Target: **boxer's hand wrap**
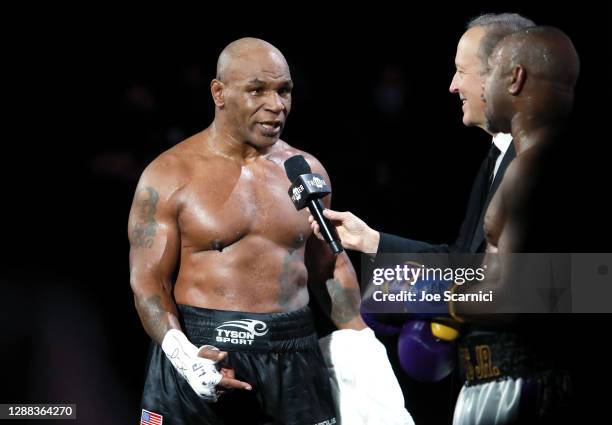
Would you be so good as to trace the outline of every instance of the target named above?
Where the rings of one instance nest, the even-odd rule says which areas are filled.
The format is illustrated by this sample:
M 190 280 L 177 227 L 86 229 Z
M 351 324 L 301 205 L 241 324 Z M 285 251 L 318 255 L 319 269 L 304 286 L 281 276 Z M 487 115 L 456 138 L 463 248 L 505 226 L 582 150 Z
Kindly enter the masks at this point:
M 198 396 L 210 401 L 216 401 L 218 396 L 216 386 L 222 380 L 222 375 L 217 369 L 214 361 L 198 356 L 199 349 L 189 341 L 185 335 L 180 331 L 176 329 L 172 329 L 166 333 L 162 343 L 162 349 L 174 367 L 187 381 Z M 207 347 L 215 349 L 212 345 Z

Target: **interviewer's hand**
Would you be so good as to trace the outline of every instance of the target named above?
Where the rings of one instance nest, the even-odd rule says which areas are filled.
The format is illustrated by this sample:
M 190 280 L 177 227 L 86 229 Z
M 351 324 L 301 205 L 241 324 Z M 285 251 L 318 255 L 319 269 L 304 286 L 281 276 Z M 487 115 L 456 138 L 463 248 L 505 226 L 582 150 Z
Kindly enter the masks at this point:
M 328 209 L 324 209 L 323 214 L 335 226 L 342 244 L 344 248 L 372 254 L 377 252 L 380 236 L 379 232 L 372 229 L 362 220 L 350 212 L 340 212 Z M 309 222 L 313 231 L 318 238 L 324 240 L 320 232 L 319 226 L 313 216 L 309 216 Z

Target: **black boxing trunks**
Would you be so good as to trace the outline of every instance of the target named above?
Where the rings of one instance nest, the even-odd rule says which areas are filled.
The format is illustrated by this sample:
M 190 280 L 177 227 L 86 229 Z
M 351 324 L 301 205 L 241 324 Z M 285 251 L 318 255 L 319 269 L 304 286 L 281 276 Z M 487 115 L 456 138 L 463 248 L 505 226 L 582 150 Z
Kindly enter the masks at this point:
M 213 310 L 184 305 L 178 305 L 182 330 L 190 341 L 197 346 L 209 344 L 229 353 L 224 363 L 235 370 L 236 378 L 252 385 L 252 391 L 232 390 L 222 393 L 217 402 L 208 402 L 200 398 L 174 368 L 158 344 L 151 344 L 148 368 L 141 406 L 142 410 L 141 424 L 144 419 L 155 425 L 240 424 L 336 425 L 335 413 L 328 372 L 318 345 L 309 307 L 294 312 L 263 314 Z

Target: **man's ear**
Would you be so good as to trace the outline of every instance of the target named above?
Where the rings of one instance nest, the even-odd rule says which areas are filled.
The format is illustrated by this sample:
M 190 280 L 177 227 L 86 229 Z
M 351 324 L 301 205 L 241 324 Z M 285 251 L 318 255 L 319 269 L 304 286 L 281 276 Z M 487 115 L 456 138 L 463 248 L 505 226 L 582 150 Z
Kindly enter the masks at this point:
M 510 78 L 510 86 L 508 87 L 508 91 L 511 95 L 515 96 L 520 94 L 523 88 L 526 78 L 526 69 L 521 65 L 516 65 L 512 70 Z
M 225 103 L 224 94 L 225 96 L 225 91 L 226 87 L 224 83 L 214 78 L 211 82 L 211 92 L 215 105 L 219 108 L 223 108 Z

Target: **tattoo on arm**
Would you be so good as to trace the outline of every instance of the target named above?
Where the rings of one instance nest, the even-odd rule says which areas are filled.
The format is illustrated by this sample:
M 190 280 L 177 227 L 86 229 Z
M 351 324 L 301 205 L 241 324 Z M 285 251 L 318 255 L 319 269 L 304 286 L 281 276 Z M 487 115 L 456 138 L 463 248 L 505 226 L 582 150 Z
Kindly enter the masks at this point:
M 172 328 L 180 329 L 180 325 L 176 317 L 176 312 L 165 308 L 160 294 L 149 296 L 148 298 L 137 303 L 139 315 L 146 331 L 153 340 L 161 344 L 166 332 Z
M 139 248 L 150 248 L 152 247 L 158 224 L 155 220 L 155 215 L 159 196 L 156 190 L 151 187 L 147 187 L 141 191 L 147 193 L 139 199 L 136 206 L 138 216 L 137 221 L 132 231 L 133 242 L 133 246 Z
M 344 288 L 339 281 L 334 279 L 330 279 L 326 281 L 327 289 L 331 299 L 332 308 L 331 311 L 331 319 L 336 324 L 345 324 L 355 317 L 359 315 L 360 295 L 358 290 L 354 288 Z

